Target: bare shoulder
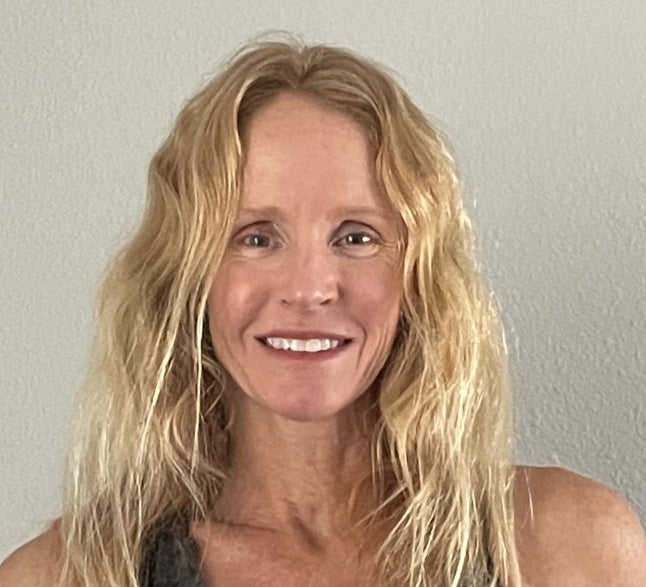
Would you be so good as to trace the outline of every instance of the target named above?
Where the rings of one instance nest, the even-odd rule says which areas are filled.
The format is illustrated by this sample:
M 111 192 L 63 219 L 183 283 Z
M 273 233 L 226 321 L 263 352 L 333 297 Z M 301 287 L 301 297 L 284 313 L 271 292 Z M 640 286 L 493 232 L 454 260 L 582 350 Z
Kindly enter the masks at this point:
M 56 522 L 47 530 L 12 553 L 5 561 L 0 564 L 0 585 L 10 585 L 14 587 L 58 587 L 61 568 L 60 558 L 62 550 Z
M 646 574 L 646 538 L 639 517 L 625 498 L 617 491 L 595 480 L 559 467 L 534 467 L 518 466 L 516 470 L 515 499 L 516 519 L 516 535 L 522 572 L 530 587 L 558 585 L 601 587 L 643 587 Z

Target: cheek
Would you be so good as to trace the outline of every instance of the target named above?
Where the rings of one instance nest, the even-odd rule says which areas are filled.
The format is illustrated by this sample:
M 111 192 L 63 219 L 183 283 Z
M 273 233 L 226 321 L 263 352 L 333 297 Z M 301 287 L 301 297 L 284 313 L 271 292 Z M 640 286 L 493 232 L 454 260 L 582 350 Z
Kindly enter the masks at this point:
M 388 327 L 392 322 L 396 322 L 399 315 L 400 304 L 403 291 L 401 280 L 392 267 L 381 264 L 375 264 L 353 271 L 347 275 L 346 281 L 349 302 L 353 312 L 365 319 L 371 324 L 377 327 Z
M 219 338 L 221 332 L 237 332 L 253 315 L 254 308 L 258 306 L 261 294 L 259 290 L 257 276 L 252 273 L 241 268 L 227 267 L 222 267 L 215 278 L 207 301 L 207 305 L 209 314 L 212 336 Z

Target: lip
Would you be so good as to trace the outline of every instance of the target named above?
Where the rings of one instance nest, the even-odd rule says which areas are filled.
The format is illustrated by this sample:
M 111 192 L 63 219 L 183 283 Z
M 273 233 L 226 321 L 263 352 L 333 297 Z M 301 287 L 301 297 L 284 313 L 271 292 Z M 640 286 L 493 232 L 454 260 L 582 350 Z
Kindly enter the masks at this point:
M 269 338 L 305 339 L 329 339 L 344 341 L 345 343 L 353 339 L 343 334 L 322 331 L 306 330 L 276 330 L 268 333 L 262 334 L 256 337 L 257 339 L 262 340 Z

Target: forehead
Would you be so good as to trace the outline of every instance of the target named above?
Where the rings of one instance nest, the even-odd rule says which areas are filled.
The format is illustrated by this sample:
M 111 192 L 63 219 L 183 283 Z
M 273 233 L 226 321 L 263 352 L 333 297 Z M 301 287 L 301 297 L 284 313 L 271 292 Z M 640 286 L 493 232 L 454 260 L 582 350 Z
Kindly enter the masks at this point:
M 386 211 L 389 207 L 377 181 L 374 168 L 374 154 L 368 134 L 362 126 L 349 115 L 335 111 L 306 96 L 285 92 L 277 96 L 252 117 L 244 131 L 245 161 L 243 207 L 253 204 L 272 205 L 277 197 L 283 202 L 296 204 L 306 198 L 329 204 L 351 206 L 372 206 Z

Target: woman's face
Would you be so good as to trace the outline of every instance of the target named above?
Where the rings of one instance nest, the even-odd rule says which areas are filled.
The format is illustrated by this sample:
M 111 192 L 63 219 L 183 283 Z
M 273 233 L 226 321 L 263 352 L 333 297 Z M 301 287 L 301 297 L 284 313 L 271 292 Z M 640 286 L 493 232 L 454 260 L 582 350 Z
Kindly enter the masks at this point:
M 252 117 L 245 133 L 247 159 L 241 206 L 229 248 L 215 278 L 208 300 L 209 324 L 216 355 L 237 385 L 235 401 L 251 401 L 280 416 L 301 421 L 328 419 L 351 406 L 371 385 L 386 360 L 395 335 L 401 300 L 401 270 L 396 246 L 397 222 L 375 180 L 367 133 L 351 118 L 324 108 L 308 98 L 292 93 L 281 93 Z M 310 353 L 290 339 L 310 340 L 308 350 L 320 348 L 315 339 L 342 340 L 339 347 Z M 276 344 L 293 346 L 276 350 L 268 345 L 268 336 Z

